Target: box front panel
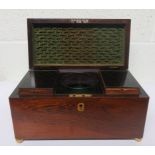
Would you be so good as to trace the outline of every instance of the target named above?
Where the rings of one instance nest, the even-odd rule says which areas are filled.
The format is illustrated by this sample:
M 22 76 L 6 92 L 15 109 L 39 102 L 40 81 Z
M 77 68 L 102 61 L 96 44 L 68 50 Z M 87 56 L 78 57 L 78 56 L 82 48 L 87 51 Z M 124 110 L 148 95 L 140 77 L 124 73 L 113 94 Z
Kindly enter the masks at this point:
M 16 138 L 23 139 L 127 139 L 140 138 L 143 136 L 143 132 L 146 114 L 147 106 L 147 100 L 143 99 L 133 98 L 129 99 L 117 98 L 112 99 L 108 98 L 66 98 L 60 99 L 26 99 L 12 100 L 10 104 L 11 108 L 14 126 L 15 134 Z

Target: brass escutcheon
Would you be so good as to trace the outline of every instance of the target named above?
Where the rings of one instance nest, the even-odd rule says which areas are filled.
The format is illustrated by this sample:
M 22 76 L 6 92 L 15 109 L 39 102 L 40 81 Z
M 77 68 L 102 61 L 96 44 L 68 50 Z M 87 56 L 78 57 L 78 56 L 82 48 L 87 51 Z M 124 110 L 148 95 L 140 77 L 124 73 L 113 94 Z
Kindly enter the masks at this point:
M 80 112 L 84 111 L 85 106 L 84 103 L 78 103 L 77 106 L 77 110 Z

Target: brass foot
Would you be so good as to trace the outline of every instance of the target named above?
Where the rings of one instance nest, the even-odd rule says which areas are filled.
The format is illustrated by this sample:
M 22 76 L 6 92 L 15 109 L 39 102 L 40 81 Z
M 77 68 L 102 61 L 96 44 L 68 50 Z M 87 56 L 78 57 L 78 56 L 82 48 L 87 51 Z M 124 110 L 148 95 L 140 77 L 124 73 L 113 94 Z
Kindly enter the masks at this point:
M 141 142 L 142 140 L 142 138 L 135 138 L 134 140 L 137 142 Z
M 17 143 L 21 143 L 25 140 L 21 139 L 17 139 L 16 137 L 16 141 Z

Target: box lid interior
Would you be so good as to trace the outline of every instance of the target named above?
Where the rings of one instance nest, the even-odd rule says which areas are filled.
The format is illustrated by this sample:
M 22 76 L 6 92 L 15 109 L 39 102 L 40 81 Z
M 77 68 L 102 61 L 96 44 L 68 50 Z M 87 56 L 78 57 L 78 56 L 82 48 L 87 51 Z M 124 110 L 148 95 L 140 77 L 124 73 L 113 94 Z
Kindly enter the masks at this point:
M 110 67 L 127 69 L 128 67 L 129 40 L 130 34 L 130 19 L 68 19 L 28 19 L 28 31 L 29 53 L 29 63 L 30 69 L 43 69 L 64 68 L 81 67 L 110 68 Z

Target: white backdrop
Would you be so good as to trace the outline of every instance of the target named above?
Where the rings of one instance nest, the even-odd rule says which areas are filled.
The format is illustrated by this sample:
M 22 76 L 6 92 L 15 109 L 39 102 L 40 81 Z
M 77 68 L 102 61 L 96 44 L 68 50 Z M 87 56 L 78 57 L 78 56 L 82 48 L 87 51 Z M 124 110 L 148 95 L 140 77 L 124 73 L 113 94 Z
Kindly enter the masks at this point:
M 0 111 L 0 122 L 4 122 L 4 124 L 0 123 L 0 127 L 3 132 L 0 132 L 0 145 L 15 145 L 12 128 L 11 119 L 8 101 L 8 97 L 17 84 L 28 70 L 27 27 L 26 19 L 29 18 L 111 18 L 127 18 L 131 19 L 131 41 L 130 50 L 129 69 L 151 97 L 148 113 L 145 133 L 145 137 L 142 143 L 139 144 L 128 141 L 65 141 L 63 144 L 63 141 L 51 142 L 35 142 L 23 143 L 26 145 L 33 145 L 37 144 L 44 145 L 53 145 L 58 144 L 62 145 L 65 144 L 69 145 L 73 144 L 78 145 L 80 144 L 85 145 L 124 145 L 155 145 L 155 127 L 154 123 L 153 118 L 155 118 L 155 108 L 154 103 L 155 99 L 154 95 L 155 89 L 155 10 L 0 10 L 0 98 L 1 96 L 0 104 L 1 102 Z

